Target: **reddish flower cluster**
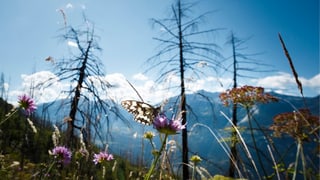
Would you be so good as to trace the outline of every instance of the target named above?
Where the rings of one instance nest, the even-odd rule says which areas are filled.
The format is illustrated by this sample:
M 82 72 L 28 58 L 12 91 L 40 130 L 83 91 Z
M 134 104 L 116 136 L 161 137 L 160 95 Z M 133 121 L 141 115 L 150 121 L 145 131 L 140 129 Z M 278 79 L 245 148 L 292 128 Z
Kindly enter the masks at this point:
M 269 94 L 264 92 L 264 88 L 260 87 L 246 86 L 242 86 L 244 87 L 234 88 L 225 92 L 221 93 L 219 97 L 225 106 L 229 106 L 231 104 L 239 104 L 245 107 L 250 107 L 254 105 L 256 103 L 265 103 L 278 101 L 279 100 L 275 97 Z
M 277 115 L 273 118 L 274 122 L 270 129 L 274 131 L 274 135 L 278 137 L 282 134 L 287 134 L 291 136 L 295 139 L 299 139 L 303 141 L 309 141 L 310 139 L 310 135 L 313 134 L 319 134 L 319 126 L 320 124 L 319 117 L 315 116 L 312 115 L 308 109 L 299 109 L 298 111 L 283 113 Z

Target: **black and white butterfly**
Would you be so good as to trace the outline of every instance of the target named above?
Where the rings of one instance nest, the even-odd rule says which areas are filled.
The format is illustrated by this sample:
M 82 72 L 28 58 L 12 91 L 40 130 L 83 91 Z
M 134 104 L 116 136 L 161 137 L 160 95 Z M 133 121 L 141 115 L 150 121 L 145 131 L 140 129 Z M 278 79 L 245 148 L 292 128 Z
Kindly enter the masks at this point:
M 141 101 L 131 100 L 124 100 L 126 101 L 122 101 L 121 104 L 126 110 L 134 115 L 134 119 L 138 122 L 145 125 L 151 125 L 153 122 L 155 118 L 161 111 L 161 107 L 154 107 L 151 105 L 147 103 Z

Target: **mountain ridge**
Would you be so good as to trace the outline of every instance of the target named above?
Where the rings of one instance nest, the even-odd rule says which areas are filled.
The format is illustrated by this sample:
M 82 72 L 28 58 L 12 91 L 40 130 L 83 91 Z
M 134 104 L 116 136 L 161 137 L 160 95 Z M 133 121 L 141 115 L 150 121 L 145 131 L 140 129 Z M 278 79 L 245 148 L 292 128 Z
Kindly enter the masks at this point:
M 199 155 L 207 161 L 201 163 L 212 173 L 220 173 L 224 174 L 221 169 L 227 170 L 229 160 L 227 154 L 221 146 L 221 140 L 231 135 L 226 129 L 231 126 L 226 117 L 232 118 L 232 109 L 223 105 L 219 98 L 219 93 L 213 93 L 202 90 L 195 93 L 186 95 L 188 105 L 188 118 L 187 127 L 188 125 L 189 146 L 190 154 L 194 153 Z M 150 126 L 145 126 L 135 122 L 132 115 L 125 110 L 118 104 L 115 105 L 119 108 L 121 114 L 127 119 L 130 125 L 122 122 L 114 115 L 108 115 L 113 122 L 109 122 L 109 128 L 102 124 L 101 134 L 107 134 L 107 131 L 111 132 L 110 137 L 103 142 L 95 141 L 102 146 L 108 144 L 110 150 L 117 154 L 126 156 L 130 159 L 144 159 L 147 164 L 152 161 L 151 148 L 147 141 L 141 140 L 144 132 L 149 131 L 157 132 Z M 272 124 L 274 116 L 280 113 L 291 112 L 298 109 L 303 108 L 307 105 L 313 115 L 319 116 L 319 104 L 320 96 L 302 98 L 297 96 L 282 95 L 274 92 L 270 92 L 271 95 L 277 97 L 280 101 L 264 104 L 258 104 L 254 106 L 255 111 L 252 115 L 257 121 L 261 127 L 267 128 Z M 175 113 L 177 113 L 177 106 L 173 104 L 180 99 L 176 96 L 169 99 L 164 108 L 169 118 Z M 296 142 L 285 136 L 284 138 L 274 140 L 281 148 L 285 149 Z M 245 117 L 246 112 L 243 108 L 239 107 L 239 126 L 244 127 L 248 127 L 248 122 Z M 257 133 L 258 144 L 262 147 L 266 147 L 265 140 L 262 134 Z M 251 139 L 248 133 L 243 133 L 243 137 L 250 145 Z M 172 137 L 171 140 L 175 140 L 178 144 L 181 142 L 179 134 Z M 61 115 L 53 113 L 56 118 L 60 118 L 60 122 L 67 114 Z M 287 162 L 291 162 L 295 153 L 288 155 Z M 179 162 L 180 152 L 177 152 L 174 162 Z M 56 102 L 56 104 L 64 104 L 61 102 Z M 69 112 L 65 108 L 63 112 Z M 160 143 L 156 139 L 155 144 Z M 272 172 L 272 167 L 268 171 Z M 41 111 L 41 107 L 37 110 Z M 50 112 L 58 112 L 53 110 Z

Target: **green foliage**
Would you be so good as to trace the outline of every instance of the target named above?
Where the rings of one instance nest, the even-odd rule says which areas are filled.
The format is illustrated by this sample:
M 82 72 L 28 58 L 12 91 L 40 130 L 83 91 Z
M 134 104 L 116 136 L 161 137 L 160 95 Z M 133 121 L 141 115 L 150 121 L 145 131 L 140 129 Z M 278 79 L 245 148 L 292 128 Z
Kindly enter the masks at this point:
M 215 175 L 214 177 L 209 180 L 245 180 L 247 179 L 239 178 L 235 178 L 227 177 L 220 175 Z
M 16 113 L 11 116 L 10 119 L 3 123 L 0 127 L 0 144 L 1 154 L 5 155 L 8 154 L 14 154 L 18 153 L 23 150 L 25 153 L 25 158 L 31 161 L 36 163 L 45 161 L 48 157 L 48 148 L 52 147 L 51 136 L 52 131 L 49 127 L 39 128 L 37 133 L 33 132 L 30 127 L 27 123 L 26 119 L 22 113 Z M 8 114 L 13 107 L 12 105 L 6 103 L 0 98 L 0 104 L 1 106 L 0 111 L 0 115 L 1 121 Z M 32 120 L 36 122 L 40 122 L 38 118 L 34 117 L 33 116 Z M 22 139 L 27 139 L 25 144 L 22 143 Z M 14 160 L 19 160 L 20 156 L 19 154 Z M 38 124 L 36 124 L 37 127 L 42 127 Z
M 136 167 L 120 157 L 116 157 L 113 161 L 100 165 L 102 164 L 95 165 L 92 160 L 93 154 L 100 150 L 94 145 L 90 145 L 88 156 L 84 156 L 78 151 L 73 152 L 73 156 L 71 164 L 64 166 L 62 164 L 56 163 L 54 157 L 47 152 L 54 147 L 52 139 L 52 133 L 54 130 L 48 123 L 36 117 L 31 117 L 37 130 L 35 134 L 26 122 L 26 117 L 21 113 L 15 113 L 6 121 L 0 126 L 0 175 L 1 179 L 30 179 L 34 178 L 39 179 L 89 179 L 93 178 L 98 180 L 103 179 L 117 179 L 122 180 L 128 177 L 137 178 L 142 177 L 141 169 Z M 0 121 L 6 118 L 6 115 L 15 107 L 3 101 L 0 97 Z M 23 143 L 23 138 L 27 137 L 27 143 Z M 62 133 L 61 137 L 64 137 L 64 133 Z

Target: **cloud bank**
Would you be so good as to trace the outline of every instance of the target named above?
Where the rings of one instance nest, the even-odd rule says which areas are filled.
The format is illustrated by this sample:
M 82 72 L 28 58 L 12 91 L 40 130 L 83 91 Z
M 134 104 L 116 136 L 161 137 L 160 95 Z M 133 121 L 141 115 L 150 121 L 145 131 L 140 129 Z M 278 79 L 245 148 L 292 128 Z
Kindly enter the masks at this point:
M 100 77 L 89 77 L 93 84 L 98 84 L 97 82 L 98 78 L 108 83 L 112 86 L 107 90 L 102 90 L 100 93 L 102 99 L 112 99 L 117 102 L 127 99 L 141 100 L 140 97 L 146 102 L 153 104 L 159 103 L 173 96 L 178 95 L 180 91 L 179 86 L 179 77 L 173 75 L 169 76 L 161 83 L 157 83 L 145 75 L 140 73 L 136 74 L 131 77 L 126 77 L 120 73 L 115 73 Z M 11 90 L 9 93 L 9 102 L 15 103 L 18 96 L 25 93 L 33 95 L 37 103 L 49 102 L 57 99 L 58 98 L 65 98 L 66 94 L 60 93 L 64 90 L 67 90 L 73 85 L 68 82 L 63 82 L 59 81 L 59 78 L 49 71 L 41 71 L 29 75 L 25 74 L 21 75 L 22 83 L 19 89 Z M 292 75 L 283 72 L 269 76 L 238 83 L 241 85 L 263 86 L 267 91 L 273 91 L 282 94 L 300 96 L 298 88 Z M 222 92 L 231 87 L 232 83 L 232 78 L 220 78 L 209 76 L 202 79 L 197 79 L 187 78 L 185 82 L 187 93 L 191 93 L 201 90 L 213 92 Z M 302 82 L 305 94 L 305 96 L 315 96 L 320 94 L 320 74 L 308 79 L 300 77 L 300 81 Z M 130 82 L 126 79 L 133 79 Z M 52 86 L 48 86 L 50 82 Z
M 291 74 L 285 73 L 278 73 L 278 74 L 253 80 L 252 82 L 258 86 L 264 87 L 265 89 L 270 91 L 271 90 L 278 93 L 282 94 L 291 95 L 300 95 L 296 82 L 294 78 Z M 304 94 L 307 96 L 315 96 L 320 94 L 320 74 L 318 74 L 313 77 L 309 79 L 303 78 L 305 77 L 300 77 L 299 79 L 301 82 L 304 90 Z

